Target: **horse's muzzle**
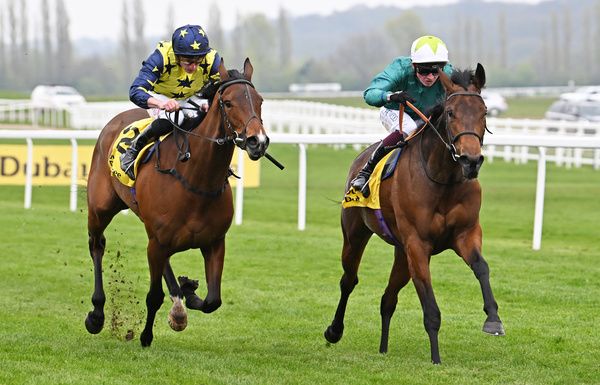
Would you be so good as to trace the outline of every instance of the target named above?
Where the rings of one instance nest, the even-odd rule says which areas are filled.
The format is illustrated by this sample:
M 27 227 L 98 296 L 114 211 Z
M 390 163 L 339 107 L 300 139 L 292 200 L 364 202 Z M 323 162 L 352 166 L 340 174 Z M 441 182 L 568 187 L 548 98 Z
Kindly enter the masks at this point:
M 266 152 L 269 145 L 269 140 L 268 136 L 260 134 L 262 135 L 253 136 L 246 138 L 246 144 L 245 148 L 251 160 L 257 160 L 263 156 L 264 156 Z
M 461 155 L 458 159 L 458 163 L 461 165 L 462 169 L 463 176 L 468 179 L 472 179 L 477 178 L 480 168 L 484 160 L 484 156 L 480 154 L 480 155 L 476 156 L 466 155 Z

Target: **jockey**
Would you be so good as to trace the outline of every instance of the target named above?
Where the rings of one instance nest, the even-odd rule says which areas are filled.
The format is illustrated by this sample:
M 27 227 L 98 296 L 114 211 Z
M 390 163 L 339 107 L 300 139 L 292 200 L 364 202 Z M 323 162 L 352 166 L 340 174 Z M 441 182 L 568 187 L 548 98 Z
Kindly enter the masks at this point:
M 199 112 L 186 109 L 179 113 L 181 100 L 184 107 L 191 107 L 195 105 L 200 105 L 203 112 L 208 110 L 208 101 L 196 95 L 207 84 L 221 79 L 218 70 L 221 63 L 221 58 L 217 51 L 211 48 L 205 32 L 199 25 L 186 25 L 176 29 L 172 36 L 172 41 L 160 41 L 155 50 L 143 63 L 138 75 L 133 82 L 130 88 L 130 100 L 138 106 L 145 109 L 151 109 L 150 115 L 157 118 L 131 142 L 131 146 L 120 157 L 122 169 L 130 178 L 134 180 L 134 163 L 139 152 L 148 142 L 168 133 L 173 129 L 172 122 L 176 122 L 180 127 L 186 119 L 199 117 Z
M 422 122 L 416 113 L 409 108 L 405 110 L 402 119 L 402 127 L 399 127 L 399 104 L 406 106 L 407 100 L 420 110 L 425 111 L 444 100 L 445 90 L 438 80 L 439 76 L 438 70 L 442 70 L 450 76 L 453 67 L 448 61 L 448 51 L 444 42 L 437 37 L 428 35 L 417 38 L 412 44 L 410 57 L 398 57 L 381 72 L 375 76 L 363 94 L 366 103 L 373 106 L 380 107 L 380 119 L 383 125 L 390 134 L 382 140 L 362 169 L 352 181 L 351 186 L 357 191 L 361 191 L 366 198 L 370 194 L 367 183 L 376 164 L 395 147 L 402 144 L 405 138 L 417 128 L 417 121 Z

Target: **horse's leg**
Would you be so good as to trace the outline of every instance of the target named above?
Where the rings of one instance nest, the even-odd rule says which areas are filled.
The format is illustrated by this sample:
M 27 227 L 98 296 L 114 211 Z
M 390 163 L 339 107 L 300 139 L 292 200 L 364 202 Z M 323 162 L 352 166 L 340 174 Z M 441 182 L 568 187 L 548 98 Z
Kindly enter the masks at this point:
M 163 302 L 164 298 L 164 294 L 162 286 L 162 277 L 167 262 L 170 256 L 169 251 L 162 247 L 153 238 L 149 240 L 147 252 L 150 275 L 150 287 L 146 297 L 147 317 L 145 326 L 141 334 L 140 339 L 142 346 L 147 347 L 151 345 L 153 338 L 153 325 L 156 314 Z
M 390 322 L 397 305 L 399 291 L 410 281 L 410 275 L 406 255 L 403 249 L 399 247 L 395 247 L 395 255 L 394 262 L 390 276 L 388 285 L 381 299 L 380 311 L 381 317 L 381 330 L 380 353 L 386 353 L 388 349 L 388 343 Z
M 187 314 L 182 301 L 183 295 L 182 291 L 178 284 L 169 261 L 167 259 L 164 270 L 163 275 L 169 291 L 169 294 L 173 304 L 168 316 L 168 321 L 171 328 L 176 331 L 181 331 L 185 329 L 187 325 Z
M 411 277 L 419 298 L 422 307 L 424 319 L 424 326 L 430 340 L 431 360 L 433 364 L 441 364 L 438 341 L 438 335 L 441 323 L 441 314 L 435 298 L 432 285 L 429 265 L 430 257 L 430 248 L 426 247 L 422 242 L 415 242 L 414 240 L 407 243 L 408 263 Z
M 498 306 L 492 291 L 489 278 L 489 267 L 481 253 L 481 229 L 477 228 L 471 233 L 459 238 L 463 242 L 457 242 L 458 245 L 456 251 L 472 270 L 480 285 L 484 303 L 483 311 L 488 315 L 483 326 L 483 331 L 489 334 L 499 336 L 505 335 L 504 328 L 498 314 Z
M 354 288 L 358 283 L 358 270 L 364 250 L 372 233 L 366 227 L 362 221 L 359 213 L 355 211 L 353 216 L 345 212 L 342 213 L 342 222 L 343 244 L 341 260 L 344 272 L 340 280 L 340 286 L 341 296 L 332 322 L 327 328 L 324 334 L 325 339 L 330 343 L 336 343 L 342 338 L 344 329 L 344 318 L 348 299 Z M 345 223 L 346 221 L 351 223 Z
M 88 242 L 90 255 L 93 261 L 94 271 L 94 291 L 91 298 L 94 309 L 89 312 L 85 320 L 85 326 L 89 333 L 96 334 L 102 330 L 105 318 L 104 314 L 105 294 L 103 287 L 102 263 L 106 242 L 103 232 L 117 213 L 125 207 L 124 203 L 118 198 L 112 189 L 110 183 L 111 182 L 96 176 L 88 183 Z
M 221 294 L 221 280 L 224 263 L 225 245 L 225 239 L 223 238 L 213 243 L 211 246 L 201 248 L 205 263 L 205 277 L 207 285 L 207 293 L 205 299 L 201 303 L 199 310 L 205 313 L 210 313 L 218 309 L 222 305 Z
M 88 224 L 88 233 L 89 237 L 88 241 L 90 254 L 93 262 L 94 270 L 94 289 L 91 300 L 94 308 L 93 311 L 88 312 L 85 322 L 86 329 L 92 334 L 97 334 L 102 330 L 104 323 L 104 306 L 106 299 L 103 287 L 102 266 L 102 261 L 104 253 L 106 241 L 102 230 L 95 228 L 92 230 Z

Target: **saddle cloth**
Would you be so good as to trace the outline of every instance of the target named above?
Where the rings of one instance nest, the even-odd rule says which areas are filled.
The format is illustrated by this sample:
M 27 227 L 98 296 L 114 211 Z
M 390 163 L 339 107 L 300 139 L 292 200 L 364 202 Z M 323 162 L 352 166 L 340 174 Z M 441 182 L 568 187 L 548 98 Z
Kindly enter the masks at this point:
M 363 195 L 361 191 L 356 191 L 352 186 L 345 195 L 342 204 L 342 208 L 355 207 L 365 207 L 373 209 L 380 209 L 379 191 L 381 181 L 386 179 L 393 174 L 393 172 L 397 164 L 402 148 L 397 148 L 382 158 L 375 167 L 368 182 L 370 191 L 370 194 L 366 199 Z
M 126 151 L 130 146 L 132 140 L 152 122 L 155 119 L 151 117 L 133 122 L 122 130 L 113 143 L 108 158 L 108 162 L 111 175 L 115 177 L 123 184 L 130 187 L 134 187 L 135 180 L 130 179 L 128 175 L 121 169 L 120 155 Z M 152 141 L 142 148 L 135 161 L 134 168 L 134 174 L 137 175 L 137 170 L 139 165 L 144 157 L 143 156 L 150 147 L 156 142 Z M 162 137 L 165 138 L 168 134 Z

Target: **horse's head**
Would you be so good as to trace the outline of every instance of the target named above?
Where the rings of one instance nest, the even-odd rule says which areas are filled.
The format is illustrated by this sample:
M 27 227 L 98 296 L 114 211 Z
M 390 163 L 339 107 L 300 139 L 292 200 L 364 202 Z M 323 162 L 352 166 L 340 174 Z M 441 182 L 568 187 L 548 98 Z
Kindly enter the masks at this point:
M 253 70 L 250 60 L 246 58 L 242 75 L 236 70 L 227 71 L 222 61 L 219 68 L 221 81 L 217 93 L 218 102 L 222 117 L 222 123 L 228 136 L 233 136 L 235 144 L 247 152 L 251 160 L 256 160 L 265 155 L 269 143 L 269 139 L 263 126 L 261 115 L 261 108 L 263 99 L 255 89 L 251 81 Z
M 484 159 L 482 152 L 483 137 L 486 129 L 486 114 L 487 110 L 483 99 L 480 94 L 486 80 L 483 66 L 479 62 L 475 71 L 455 71 L 450 78 L 440 70 L 440 80 L 446 91 L 445 112 L 446 128 L 451 148 L 452 155 L 461 165 L 464 177 L 471 179 L 476 178 Z

